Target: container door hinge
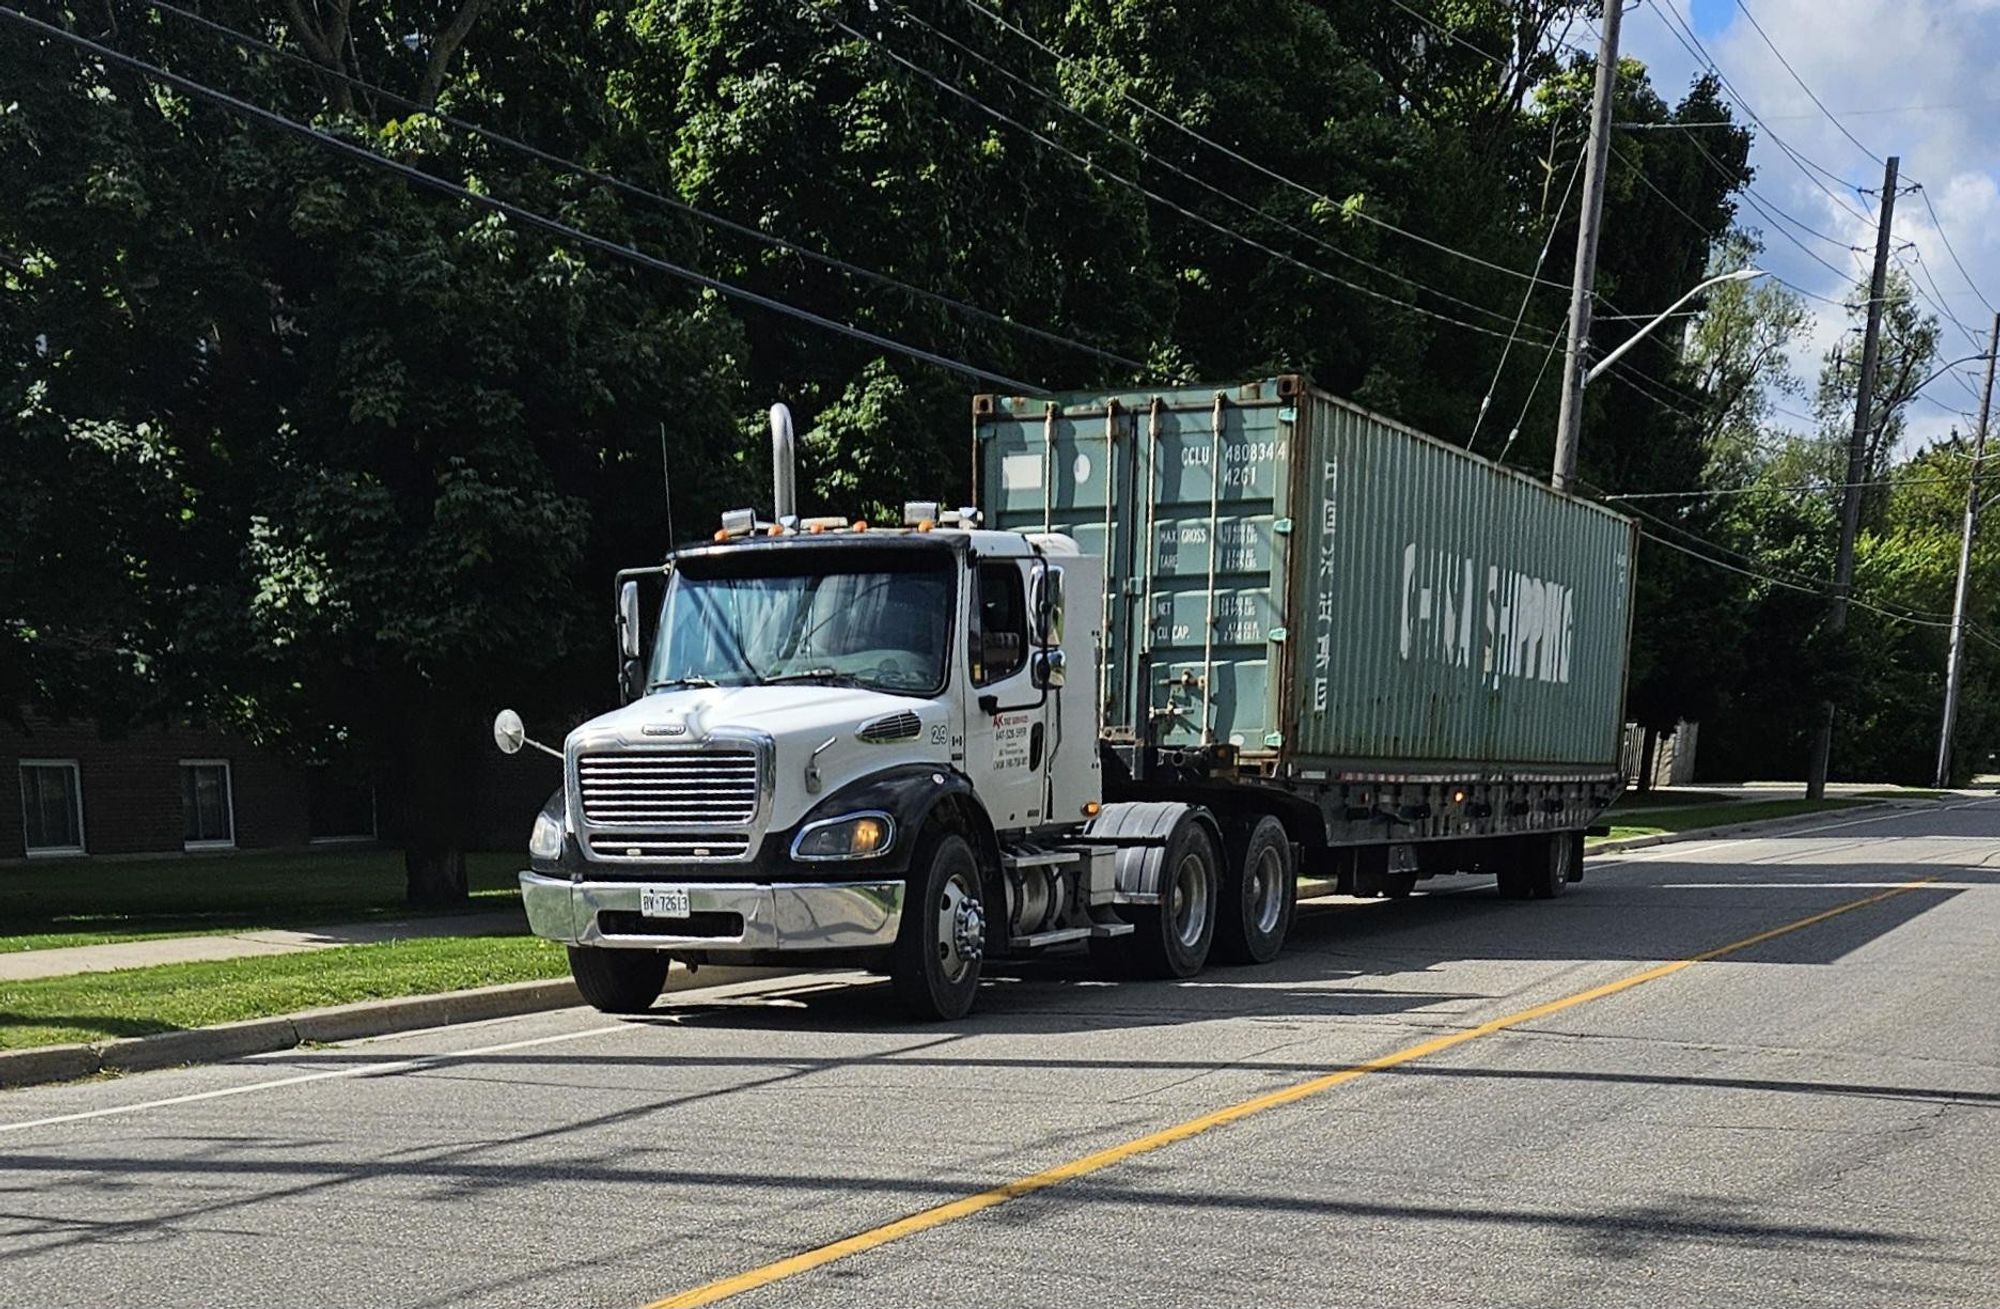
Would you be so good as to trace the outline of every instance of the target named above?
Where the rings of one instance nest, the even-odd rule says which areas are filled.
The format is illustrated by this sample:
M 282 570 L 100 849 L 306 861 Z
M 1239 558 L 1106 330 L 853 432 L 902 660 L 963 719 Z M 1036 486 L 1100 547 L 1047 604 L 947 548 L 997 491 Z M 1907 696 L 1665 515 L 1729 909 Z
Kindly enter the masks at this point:
M 1273 534 L 1288 535 L 1293 531 L 1293 520 L 1289 517 L 1282 517 L 1274 520 L 1272 526 Z
M 1279 422 L 1293 423 L 1297 421 L 1298 412 L 1296 406 L 1284 406 L 1279 409 L 1277 415 Z
M 1263 737 L 1265 747 L 1280 748 L 1284 745 L 1284 734 L 1280 732 L 1270 732 Z
M 1288 632 L 1284 626 L 1270 628 L 1267 634 L 1267 641 L 1274 643 L 1282 643 L 1287 640 Z

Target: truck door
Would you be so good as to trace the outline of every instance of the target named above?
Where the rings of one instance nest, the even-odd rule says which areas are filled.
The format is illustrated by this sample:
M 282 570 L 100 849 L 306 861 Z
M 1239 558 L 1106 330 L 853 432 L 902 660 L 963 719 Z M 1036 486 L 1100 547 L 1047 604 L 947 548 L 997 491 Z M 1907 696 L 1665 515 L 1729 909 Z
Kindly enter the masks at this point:
M 979 559 L 973 570 L 967 648 L 971 694 L 966 711 L 966 771 L 996 828 L 1004 831 L 1045 824 L 1043 775 L 1047 764 L 1047 697 L 1036 686 L 1031 672 L 1027 576 L 1030 560 L 1020 558 Z

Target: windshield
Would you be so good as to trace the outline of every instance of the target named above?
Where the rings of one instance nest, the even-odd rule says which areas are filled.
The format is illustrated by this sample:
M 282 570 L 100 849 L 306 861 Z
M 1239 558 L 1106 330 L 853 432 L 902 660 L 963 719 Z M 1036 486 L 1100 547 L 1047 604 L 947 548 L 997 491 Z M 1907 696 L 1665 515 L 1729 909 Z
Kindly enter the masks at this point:
M 951 628 L 953 557 L 941 551 L 788 548 L 732 551 L 684 559 L 672 576 L 649 670 L 649 686 L 754 685 L 799 681 L 837 682 L 904 694 L 935 695 L 944 688 Z

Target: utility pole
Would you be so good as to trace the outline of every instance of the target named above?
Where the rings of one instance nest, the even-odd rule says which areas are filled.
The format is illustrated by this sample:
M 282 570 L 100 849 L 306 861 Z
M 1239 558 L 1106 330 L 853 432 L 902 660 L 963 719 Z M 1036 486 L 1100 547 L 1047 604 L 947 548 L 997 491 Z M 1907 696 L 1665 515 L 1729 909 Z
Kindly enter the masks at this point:
M 1886 162 L 1869 302 L 1842 509 L 1841 528 L 1828 630 L 1836 635 L 1844 631 L 1848 611 L 1867 451 L 1888 262 L 1891 246 L 1891 231 L 1898 176 L 1899 158 L 1891 155 Z M 1825 795 L 1835 707 L 1831 700 L 1823 703 L 1807 779 L 1807 797 L 1817 800 Z
M 1964 642 L 1972 550 L 1980 507 L 1980 482 L 1991 410 L 1996 355 L 2000 355 L 2000 313 L 1996 313 L 1989 341 L 1984 382 L 1963 522 L 1951 628 L 1944 706 L 1934 784 L 1941 789 L 1950 785 L 1951 750 L 1963 670 Z
M 1617 71 L 1619 32 L 1623 0 L 1608 0 L 1603 9 L 1602 26 L 1585 163 L 1584 190 L 1574 269 L 1559 420 L 1551 481 L 1557 490 L 1567 490 L 1577 473 L 1586 359 L 1591 323 L 1594 286 Z

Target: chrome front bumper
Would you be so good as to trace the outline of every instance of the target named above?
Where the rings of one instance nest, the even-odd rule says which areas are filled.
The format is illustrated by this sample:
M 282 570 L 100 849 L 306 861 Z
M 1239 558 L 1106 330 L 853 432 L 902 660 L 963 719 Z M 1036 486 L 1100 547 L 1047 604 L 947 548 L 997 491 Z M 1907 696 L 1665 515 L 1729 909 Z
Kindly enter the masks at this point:
M 621 933 L 604 931 L 600 914 L 628 914 L 637 920 L 640 903 L 639 882 L 580 882 L 523 871 L 519 879 L 529 924 L 536 935 L 574 945 L 626 948 L 701 950 L 713 955 L 783 951 L 867 950 L 891 946 L 897 936 L 905 887 L 904 881 L 833 883 L 670 883 L 685 888 L 693 915 L 732 914 L 741 918 L 740 935 L 672 935 L 673 919 L 645 919 L 646 932 Z

